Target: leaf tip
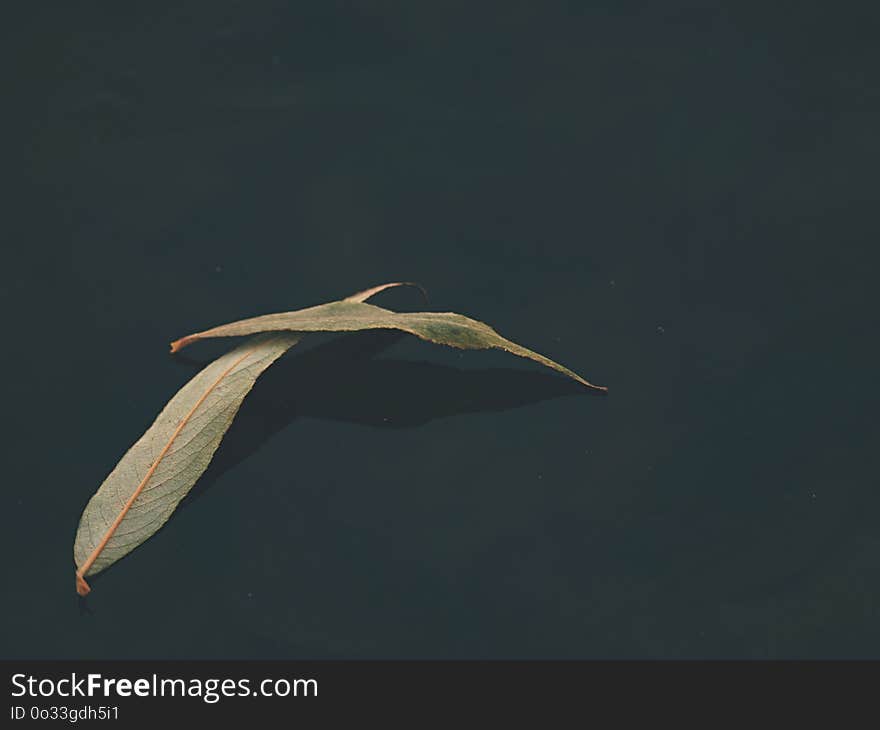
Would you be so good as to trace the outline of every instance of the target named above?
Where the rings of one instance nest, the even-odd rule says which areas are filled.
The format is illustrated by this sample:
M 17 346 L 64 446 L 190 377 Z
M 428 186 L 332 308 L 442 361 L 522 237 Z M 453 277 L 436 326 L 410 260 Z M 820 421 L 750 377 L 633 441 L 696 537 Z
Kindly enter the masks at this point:
M 76 590 L 79 596 L 87 596 L 91 589 L 87 582 L 84 579 L 80 572 L 76 572 Z
M 373 296 L 387 289 L 402 286 L 409 286 L 419 289 L 426 302 L 430 300 L 426 289 L 421 285 L 415 282 L 392 282 L 379 285 L 363 291 L 357 292 L 345 298 L 343 301 L 364 302 Z
M 185 347 L 188 342 L 188 338 L 184 337 L 174 341 L 170 343 L 170 353 L 174 354 Z

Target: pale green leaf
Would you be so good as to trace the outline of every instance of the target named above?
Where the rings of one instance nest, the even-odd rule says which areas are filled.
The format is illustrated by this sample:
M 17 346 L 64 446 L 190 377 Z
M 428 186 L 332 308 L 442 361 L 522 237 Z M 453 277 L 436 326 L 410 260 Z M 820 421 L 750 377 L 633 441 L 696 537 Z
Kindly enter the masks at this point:
M 127 554 L 159 530 L 206 469 L 244 399 L 261 373 L 301 338 L 292 332 L 256 336 L 212 362 L 186 384 L 168 403 L 142 437 L 130 448 L 89 501 L 83 512 L 75 539 L 74 551 L 78 592 L 84 596 L 90 589 L 83 577 L 100 572 Z
M 463 349 L 482 349 L 497 348 L 521 357 L 530 359 L 568 376 L 588 387 L 604 391 L 605 387 L 595 385 L 553 360 L 504 338 L 488 325 L 460 314 L 449 312 L 423 312 L 403 313 L 395 312 L 362 302 L 361 295 L 369 296 L 395 284 L 377 286 L 343 300 L 289 312 L 264 315 L 222 325 L 178 339 L 171 344 L 171 351 L 175 352 L 193 342 L 203 338 L 239 336 L 268 331 L 323 332 L 347 332 L 371 329 L 394 329 L 412 334 L 426 341 Z

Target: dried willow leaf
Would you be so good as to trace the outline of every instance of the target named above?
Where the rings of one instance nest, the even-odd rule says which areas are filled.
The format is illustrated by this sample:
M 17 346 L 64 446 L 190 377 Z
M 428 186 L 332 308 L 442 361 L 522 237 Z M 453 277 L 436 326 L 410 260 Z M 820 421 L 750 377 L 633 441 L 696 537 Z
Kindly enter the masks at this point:
M 344 332 L 371 329 L 395 329 L 410 333 L 428 341 L 465 349 L 498 348 L 535 361 L 564 374 L 589 387 L 602 390 L 556 362 L 507 340 L 483 323 L 455 313 L 397 313 L 364 303 L 368 298 L 384 290 L 409 283 L 395 282 L 364 290 L 342 300 L 297 311 L 242 320 L 184 337 L 172 343 L 172 353 L 201 338 L 248 335 L 257 335 L 208 365 L 172 398 L 141 438 L 130 448 L 89 501 L 82 514 L 74 544 L 77 593 L 85 596 L 91 589 L 84 579 L 109 567 L 157 532 L 205 471 L 242 402 L 261 373 L 309 332 Z
M 347 332 L 371 329 L 394 329 L 412 334 L 426 341 L 463 349 L 482 349 L 497 348 L 537 362 L 566 375 L 590 388 L 605 391 L 605 387 L 592 384 L 567 368 L 542 355 L 504 338 L 488 325 L 460 314 L 448 312 L 428 312 L 398 313 L 365 303 L 361 300 L 388 287 L 402 285 L 397 283 L 378 286 L 342 300 L 290 312 L 265 315 L 237 321 L 185 336 L 171 343 L 171 351 L 175 352 L 202 338 L 240 336 L 269 331 L 322 332 Z
M 186 384 L 168 403 L 148 430 L 127 452 L 86 505 L 79 524 L 74 547 L 77 592 L 84 596 L 90 589 L 84 578 L 97 573 L 114 563 L 153 535 L 165 522 L 207 467 L 240 406 L 260 374 L 301 338 L 292 332 L 254 337 L 211 363 Z

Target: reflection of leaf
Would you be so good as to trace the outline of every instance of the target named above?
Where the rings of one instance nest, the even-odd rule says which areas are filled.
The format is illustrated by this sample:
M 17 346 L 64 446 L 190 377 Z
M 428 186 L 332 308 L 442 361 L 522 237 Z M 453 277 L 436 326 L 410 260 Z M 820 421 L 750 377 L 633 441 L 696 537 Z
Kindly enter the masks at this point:
M 546 357 L 504 338 L 488 325 L 460 314 L 448 312 L 425 312 L 403 313 L 394 312 L 366 303 L 362 299 L 395 284 L 379 286 L 343 300 L 285 313 L 264 315 L 219 326 L 178 339 L 171 344 L 171 351 L 176 352 L 196 340 L 212 337 L 238 336 L 270 331 L 319 332 L 347 332 L 371 329 L 394 329 L 409 333 L 427 341 L 463 349 L 482 349 L 497 348 L 533 360 L 570 377 L 588 387 L 605 391 L 605 387 L 593 385 L 572 371 Z
M 211 363 L 184 386 L 168 403 L 148 430 L 127 452 L 87 504 L 81 518 L 74 545 L 77 592 L 84 596 L 90 589 L 83 576 L 99 573 L 145 541 L 161 527 L 207 467 L 245 397 L 260 374 L 301 338 L 293 333 L 277 333 L 273 336 L 262 335 L 251 339 Z

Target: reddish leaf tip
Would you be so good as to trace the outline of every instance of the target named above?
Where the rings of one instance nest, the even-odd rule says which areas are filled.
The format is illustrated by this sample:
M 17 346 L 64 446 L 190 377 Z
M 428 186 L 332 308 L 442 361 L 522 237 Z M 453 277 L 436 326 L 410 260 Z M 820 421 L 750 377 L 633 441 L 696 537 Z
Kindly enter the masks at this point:
M 185 347 L 191 341 L 192 337 L 184 337 L 174 341 L 170 343 L 170 351 L 172 354 L 177 352 Z
M 79 596 L 85 596 L 91 591 L 90 587 L 78 571 L 76 574 L 76 590 Z

